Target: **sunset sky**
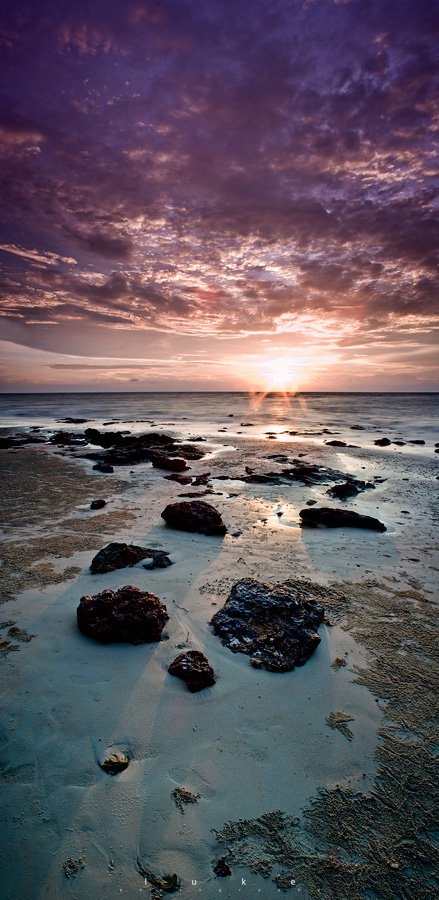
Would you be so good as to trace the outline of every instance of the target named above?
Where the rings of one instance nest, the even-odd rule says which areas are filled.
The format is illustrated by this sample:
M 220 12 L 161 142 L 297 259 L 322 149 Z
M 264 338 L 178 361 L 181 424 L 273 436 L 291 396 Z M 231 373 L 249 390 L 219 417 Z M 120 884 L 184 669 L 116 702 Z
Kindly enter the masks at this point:
M 283 388 L 306 390 L 439 390 L 438 349 L 439 2 L 433 0 L 83 0 L 3 0 L 0 22 L 2 84 L 0 91 L 1 263 L 0 391 L 57 390 L 257 390 Z

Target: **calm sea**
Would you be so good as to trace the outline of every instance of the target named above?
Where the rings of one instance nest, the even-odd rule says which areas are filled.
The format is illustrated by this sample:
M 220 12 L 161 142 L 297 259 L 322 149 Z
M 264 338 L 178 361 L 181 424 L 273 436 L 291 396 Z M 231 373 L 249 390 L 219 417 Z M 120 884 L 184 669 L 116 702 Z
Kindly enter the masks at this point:
M 141 432 L 156 427 L 176 436 L 218 436 L 218 431 L 231 438 L 238 433 L 258 438 L 269 431 L 319 432 L 325 427 L 339 438 L 358 445 L 368 443 L 379 434 L 394 440 L 425 440 L 430 452 L 433 444 L 439 441 L 439 393 L 329 393 L 269 394 L 197 392 L 134 393 L 64 393 L 0 394 L 0 427 L 26 426 L 59 427 L 59 420 L 68 417 L 87 419 L 95 427 L 123 427 L 132 432 Z M 62 426 L 81 431 L 82 425 Z

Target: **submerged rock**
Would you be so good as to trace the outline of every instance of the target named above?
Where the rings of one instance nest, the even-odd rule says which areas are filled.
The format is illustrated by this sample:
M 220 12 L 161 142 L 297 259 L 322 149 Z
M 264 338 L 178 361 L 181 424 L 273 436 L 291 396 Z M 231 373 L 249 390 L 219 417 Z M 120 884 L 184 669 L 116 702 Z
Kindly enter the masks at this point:
M 360 528 L 382 532 L 387 530 L 385 525 L 376 518 L 360 514 L 350 510 L 322 507 L 302 509 L 299 514 L 302 520 L 302 525 L 311 527 L 315 527 L 322 524 L 329 528 L 340 527 L 351 527 Z
M 392 443 L 391 442 L 388 438 L 381 438 L 374 441 L 374 444 L 378 446 L 388 446 Z
M 90 507 L 91 510 L 97 510 L 102 508 L 106 506 L 106 501 L 103 499 L 98 499 L 91 502 Z
M 192 501 L 184 501 L 173 504 L 169 504 L 161 514 L 161 516 L 169 526 L 182 530 L 191 532 L 195 532 L 207 535 L 222 535 L 226 533 L 227 529 L 222 520 L 220 515 L 216 509 L 204 501 L 200 500 L 194 500 Z
M 261 583 L 249 577 L 234 584 L 223 608 L 214 615 L 211 621 L 214 631 L 221 639 L 223 644 L 235 652 L 250 654 L 252 666 L 275 672 L 286 672 L 304 664 L 313 653 L 320 642 L 316 629 L 323 620 L 325 610 L 311 595 L 295 588 L 287 582 L 280 584 Z
M 133 566 L 140 562 L 146 558 L 158 559 L 166 555 L 166 551 L 145 548 L 130 544 L 112 542 L 97 553 L 90 564 L 90 568 L 93 574 L 101 574 L 123 568 Z
M 186 460 L 180 457 L 170 457 L 164 454 L 156 453 L 151 453 L 150 457 L 153 467 L 168 470 L 172 472 L 181 472 L 186 470 L 189 468 L 186 462 Z
M 178 677 L 184 681 L 191 692 L 197 692 L 215 684 L 214 672 L 207 659 L 201 651 L 193 650 L 181 654 L 169 665 L 168 672 L 172 675 Z
M 134 586 L 128 585 L 116 591 L 106 590 L 94 596 L 83 596 L 77 610 L 77 624 L 83 634 L 103 643 L 118 642 L 128 642 L 135 645 L 150 642 L 159 641 L 165 624 L 169 617 L 165 606 L 155 594 L 143 591 Z
M 163 477 L 168 480 L 175 481 L 182 485 L 188 485 L 192 483 L 192 476 L 186 476 L 175 473 L 170 474 Z

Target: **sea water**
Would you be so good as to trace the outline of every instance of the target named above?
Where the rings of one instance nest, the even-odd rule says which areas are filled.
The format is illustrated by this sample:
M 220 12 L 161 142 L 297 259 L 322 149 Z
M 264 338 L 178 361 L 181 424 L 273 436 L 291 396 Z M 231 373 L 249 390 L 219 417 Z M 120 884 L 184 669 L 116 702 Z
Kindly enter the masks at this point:
M 369 445 L 380 436 L 408 442 L 424 439 L 426 445 L 406 444 L 407 450 L 419 453 L 431 452 L 439 438 L 439 393 L 323 393 L 319 392 L 297 393 L 205 392 L 91 392 L 87 393 L 38 393 L 0 394 L 0 427 L 38 427 L 79 431 L 88 426 L 141 433 L 154 429 L 164 430 L 173 436 L 187 438 L 201 436 L 209 438 L 221 434 L 231 439 L 239 434 L 254 438 L 268 438 L 268 433 L 277 434 L 281 440 L 294 440 L 293 432 L 313 438 L 339 439 L 358 446 Z M 73 425 L 59 421 L 67 417 L 86 419 L 88 423 Z

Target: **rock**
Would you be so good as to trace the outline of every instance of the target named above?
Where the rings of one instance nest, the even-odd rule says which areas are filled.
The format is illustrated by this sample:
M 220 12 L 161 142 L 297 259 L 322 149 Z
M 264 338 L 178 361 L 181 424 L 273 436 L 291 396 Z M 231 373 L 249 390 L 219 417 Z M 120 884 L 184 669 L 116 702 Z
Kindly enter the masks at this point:
M 186 476 L 174 473 L 163 477 L 169 480 L 175 481 L 182 485 L 186 485 L 191 484 L 193 480 L 191 476 Z
M 145 570 L 150 570 L 158 568 L 164 568 L 169 566 L 173 564 L 166 552 L 157 551 L 154 556 L 151 562 L 142 566 Z
M 410 440 L 407 442 L 416 445 L 425 445 L 425 440 L 413 439 L 415 440 Z
M 25 434 L 22 434 L 15 435 L 8 435 L 0 438 L 0 450 L 5 450 L 17 448 L 27 444 L 46 443 L 45 438 L 36 437 L 35 435 Z
M 347 481 L 341 484 L 337 484 L 328 489 L 326 493 L 335 499 L 344 500 L 356 495 L 368 489 L 375 489 L 375 485 L 369 482 L 353 479 L 348 479 Z
M 214 672 L 207 659 L 201 651 L 193 650 L 181 654 L 170 664 L 168 671 L 170 674 L 180 678 L 186 683 L 189 690 L 193 693 L 197 692 L 215 684 Z
M 392 443 L 398 446 L 405 446 L 405 442 L 404 441 L 396 440 L 392 442 Z
M 90 507 L 91 510 L 97 510 L 102 508 L 106 506 L 106 501 L 103 499 L 98 499 L 91 502 Z
M 115 775 L 124 770 L 130 765 L 130 758 L 126 751 L 117 749 L 112 752 L 107 753 L 104 759 L 99 764 L 102 769 L 109 774 Z
M 214 631 L 221 639 L 223 644 L 235 652 L 250 654 L 252 666 L 275 672 L 285 672 L 302 665 L 308 660 L 320 642 L 316 629 L 323 619 L 324 609 L 309 592 L 295 589 L 287 582 L 280 584 L 261 583 L 248 577 L 235 583 L 222 609 L 215 613 L 211 621 Z
M 213 870 L 216 875 L 220 877 L 230 876 L 232 873 L 230 868 L 226 862 L 225 857 L 221 857 L 217 863 L 214 867 Z
M 387 446 L 391 444 L 391 441 L 387 438 L 381 438 L 374 441 L 374 444 L 378 446 Z
M 241 427 L 254 427 L 253 423 L 250 423 L 242 422 L 240 423 Z
M 100 432 L 96 429 L 87 428 L 84 433 L 86 439 L 90 443 L 103 448 L 104 452 L 99 454 L 93 453 L 86 454 L 86 458 L 104 460 L 112 465 L 130 465 L 161 458 L 182 457 L 195 460 L 200 459 L 205 455 L 204 451 L 192 444 L 179 444 L 177 440 L 167 435 L 153 432 L 148 434 L 136 435 L 119 432 Z
M 49 439 L 49 443 L 60 445 L 68 445 L 85 446 L 86 442 L 84 435 L 61 431 L 53 434 Z
M 67 417 L 56 421 L 59 423 L 70 424 L 83 424 L 89 421 L 88 419 L 80 418 Z
M 356 424 L 351 426 L 350 425 L 351 430 L 366 430 L 364 426 Z
M 341 509 L 322 507 L 308 509 L 302 509 L 299 514 L 302 520 L 302 525 L 310 527 L 316 527 L 321 524 L 329 528 L 338 527 L 354 527 L 383 532 L 387 530 L 385 525 L 377 519 L 369 516 L 361 515 L 353 511 Z
M 334 439 L 336 440 L 325 441 L 326 446 L 342 447 L 346 447 L 347 446 L 346 442 L 340 440 Z
M 161 514 L 161 516 L 166 522 L 170 526 L 181 530 L 209 535 L 222 535 L 226 533 L 227 529 L 216 509 L 204 501 L 200 500 L 194 500 L 190 501 L 184 501 L 173 504 L 169 504 Z
M 153 467 L 164 469 L 174 472 L 181 472 L 186 470 L 189 468 L 185 460 L 182 458 L 177 457 L 173 458 L 157 453 L 151 453 L 150 457 Z
M 127 585 L 117 591 L 106 590 L 94 596 L 83 596 L 77 610 L 77 624 L 83 634 L 103 643 L 118 642 L 128 642 L 134 645 L 160 640 L 164 626 L 169 617 L 165 606 L 155 594 L 143 591 L 134 586 Z
M 110 464 L 103 462 L 98 462 L 93 466 L 93 470 L 99 471 L 103 473 L 112 473 L 114 472 L 114 468 Z
M 199 475 L 194 479 L 192 484 L 195 487 L 208 485 L 208 483 L 210 476 L 211 472 L 207 472 Z
M 146 558 L 152 558 L 153 562 L 156 558 L 160 558 L 167 555 L 166 551 L 145 548 L 130 544 L 112 542 L 97 553 L 90 564 L 90 569 L 93 574 L 101 574 L 127 567 L 134 566 Z
M 317 502 L 317 501 L 313 499 L 310 499 L 306 501 L 306 505 L 309 506 L 314 506 Z

